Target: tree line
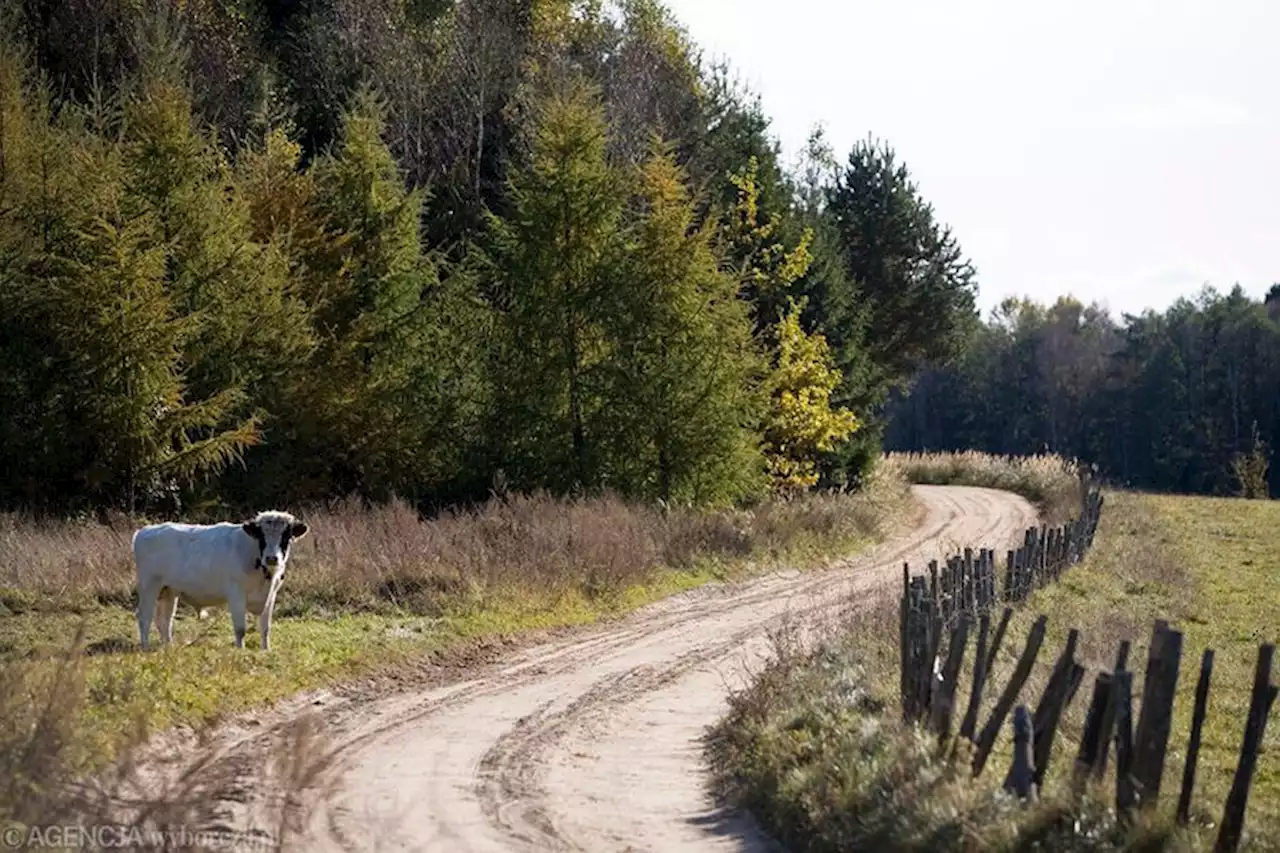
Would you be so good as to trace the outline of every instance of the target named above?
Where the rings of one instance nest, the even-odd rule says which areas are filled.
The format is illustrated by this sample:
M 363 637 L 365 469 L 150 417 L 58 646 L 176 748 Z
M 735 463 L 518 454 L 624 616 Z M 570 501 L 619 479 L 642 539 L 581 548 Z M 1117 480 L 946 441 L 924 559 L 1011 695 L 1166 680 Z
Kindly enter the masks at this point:
M 127 0 L 7 0 L 0 20 L 0 507 L 58 513 L 110 509 L 201 514 L 350 495 L 409 498 L 424 508 L 484 497 L 495 483 L 572 495 L 609 489 L 629 497 L 714 507 L 819 487 L 853 487 L 881 446 L 884 402 L 923 368 L 956 357 L 974 320 L 975 271 L 887 144 L 867 138 L 839 160 L 817 132 L 797 164 L 784 165 L 759 102 L 721 65 L 711 65 L 657 0 Z
M 1280 472 L 1269 463 L 1280 429 L 1280 285 L 1274 285 L 1263 300 L 1251 298 L 1237 285 L 1226 293 L 1207 286 L 1194 298 L 1181 298 L 1165 311 L 1122 316 L 1119 322 L 1098 306 L 1063 297 L 1050 306 L 1023 299 L 1005 300 L 985 323 L 973 324 L 961 354 L 951 363 L 923 371 L 908 393 L 895 393 L 889 407 L 886 445 L 897 450 L 978 449 L 993 453 L 1024 454 L 1049 450 L 1096 464 L 1109 478 L 1128 486 L 1161 491 L 1266 497 L 1280 490 Z

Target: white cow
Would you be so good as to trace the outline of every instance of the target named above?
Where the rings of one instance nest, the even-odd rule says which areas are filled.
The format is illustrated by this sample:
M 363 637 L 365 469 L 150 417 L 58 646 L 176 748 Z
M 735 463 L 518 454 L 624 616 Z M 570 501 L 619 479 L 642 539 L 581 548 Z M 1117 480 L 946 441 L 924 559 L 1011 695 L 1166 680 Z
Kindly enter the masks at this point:
M 141 646 L 148 649 L 151 620 L 159 602 L 158 627 L 162 644 L 171 642 L 173 620 L 179 595 L 201 611 L 209 607 L 227 605 L 233 622 L 236 647 L 243 648 L 246 627 L 246 610 L 258 616 L 262 649 L 268 649 L 272 613 L 288 559 L 290 543 L 305 536 L 309 527 L 287 512 L 267 511 L 244 523 L 224 522 L 208 526 L 173 522 L 150 525 L 136 531 L 131 542 L 137 573 L 139 602 L 137 614 Z

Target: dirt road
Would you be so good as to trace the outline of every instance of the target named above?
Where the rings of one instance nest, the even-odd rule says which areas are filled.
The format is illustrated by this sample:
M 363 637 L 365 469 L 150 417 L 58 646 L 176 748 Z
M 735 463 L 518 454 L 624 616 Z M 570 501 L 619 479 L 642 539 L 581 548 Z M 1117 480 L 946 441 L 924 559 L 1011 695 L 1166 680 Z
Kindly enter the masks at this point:
M 768 649 L 767 630 L 789 619 L 812 625 L 875 588 L 900 582 L 903 561 L 918 565 L 964 546 L 1003 548 L 1036 519 L 1034 509 L 1023 499 L 999 491 L 952 487 L 916 487 L 925 511 L 921 524 L 866 554 L 830 571 L 775 574 L 748 582 L 698 590 L 651 606 L 624 619 L 525 651 L 468 681 L 433 690 L 397 695 L 332 709 L 325 724 L 341 745 L 328 794 L 315 800 L 306 828 L 308 850 L 501 851 L 758 851 L 772 848 L 744 817 L 717 813 L 706 794 L 699 737 L 724 712 L 726 691 L 756 666 Z

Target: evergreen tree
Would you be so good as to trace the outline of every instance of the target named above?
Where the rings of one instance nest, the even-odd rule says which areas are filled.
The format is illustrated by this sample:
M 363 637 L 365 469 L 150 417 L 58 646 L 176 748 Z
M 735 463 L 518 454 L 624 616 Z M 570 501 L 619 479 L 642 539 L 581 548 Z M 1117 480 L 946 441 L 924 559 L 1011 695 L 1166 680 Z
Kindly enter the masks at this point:
M 722 227 L 721 246 L 733 263 L 740 280 L 741 294 L 752 306 L 757 331 L 766 331 L 778 323 L 793 284 L 806 274 L 812 259 L 809 248 L 813 232 L 805 229 L 793 248 L 788 249 L 779 237 L 777 222 L 771 217 L 762 215 L 760 202 L 759 163 L 753 155 L 742 170 L 732 174 L 729 179 L 737 191 L 736 199 Z
M 867 343 L 872 360 L 887 384 L 901 383 L 926 363 L 946 361 L 955 355 L 974 316 L 975 274 L 950 229 L 936 224 L 932 207 L 921 196 L 906 167 L 898 162 L 892 149 L 869 140 L 855 144 L 834 186 L 828 190 L 827 206 L 836 223 L 850 277 L 856 282 L 869 311 Z
M 286 257 L 273 244 L 254 241 L 249 206 L 237 190 L 232 171 L 213 135 L 200 129 L 183 76 L 186 47 L 158 20 L 141 52 L 142 65 L 125 94 L 120 135 L 130 195 L 124 201 L 129 211 L 155 218 L 159 246 L 165 257 L 166 289 L 180 313 L 201 317 L 196 329 L 182 342 L 192 392 L 202 397 L 229 391 L 243 392 L 243 398 L 259 407 L 271 398 L 280 383 L 300 369 L 310 348 L 306 307 L 294 290 Z
M 496 420 L 494 429 L 502 464 L 516 485 L 546 484 L 558 490 L 599 485 L 600 463 L 595 428 L 601 413 L 601 370 L 609 355 L 604 329 L 619 296 L 614 280 L 622 248 L 619 233 L 624 199 L 623 182 L 605 159 L 606 135 L 604 117 L 595 93 L 577 82 L 548 96 L 542 103 L 530 138 L 527 162 L 510 175 L 506 218 L 491 216 L 488 267 L 492 293 L 500 311 L 500 347 L 495 364 Z
M 456 475 L 460 449 L 485 403 L 478 375 L 485 313 L 473 296 L 468 280 L 458 277 L 442 282 L 436 258 L 424 253 L 418 232 L 424 193 L 407 189 L 383 137 L 383 106 L 370 91 L 362 89 L 344 115 L 337 148 L 315 164 L 312 215 L 321 226 L 319 239 L 305 234 L 307 219 L 289 214 L 295 236 L 304 228 L 305 290 L 312 300 L 318 349 L 307 370 L 294 415 L 303 445 L 320 466 L 316 487 L 376 496 L 411 491 Z M 309 192 L 299 183 L 300 198 Z
M 635 496 L 701 504 L 723 503 L 755 493 L 760 484 L 761 462 L 755 428 L 762 411 L 759 378 L 763 366 L 751 332 L 747 306 L 737 295 L 738 282 L 721 268 L 713 243 L 713 221 L 695 224 L 696 214 L 684 171 L 661 144 L 638 170 L 639 203 L 617 286 L 621 302 L 606 319 L 606 334 L 612 354 L 607 363 L 608 381 L 601 418 L 606 422 L 608 482 Z
M 206 319 L 200 315 L 182 316 L 173 304 L 166 282 L 166 247 L 158 218 L 133 206 L 129 166 L 117 139 L 98 132 L 103 116 L 70 108 L 53 124 L 44 91 L 23 89 L 20 57 L 0 49 L 0 195 L 5 202 L 0 220 L 0 321 L 8 357 L 0 371 L 8 430 L 30 431 L 4 443 L 7 499 L 20 496 L 44 508 L 115 505 L 133 510 L 176 495 L 176 489 L 222 469 L 259 438 L 256 421 L 232 417 L 240 399 L 236 389 L 189 397 L 182 348 Z

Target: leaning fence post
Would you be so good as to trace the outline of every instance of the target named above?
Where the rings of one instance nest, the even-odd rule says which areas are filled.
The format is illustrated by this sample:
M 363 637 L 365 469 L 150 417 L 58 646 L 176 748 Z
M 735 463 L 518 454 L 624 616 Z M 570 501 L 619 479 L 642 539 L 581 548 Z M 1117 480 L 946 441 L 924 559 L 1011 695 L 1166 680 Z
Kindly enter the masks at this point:
M 1172 722 L 1172 710 L 1179 673 L 1183 636 L 1181 632 L 1172 629 L 1162 620 L 1156 625 L 1150 647 L 1138 730 L 1135 738 L 1133 774 L 1138 791 L 1140 807 L 1154 806 L 1158 799 Z
M 1069 632 L 1066 644 L 1054 666 L 1033 716 L 1034 736 L 1034 760 L 1037 786 L 1042 784 L 1044 770 L 1070 681 L 1075 663 L 1074 656 L 1079 639 L 1079 629 L 1072 628 Z
M 1110 700 L 1113 678 L 1112 673 L 1100 672 L 1095 676 L 1095 684 L 1086 716 L 1073 773 L 1072 787 L 1078 794 L 1083 788 L 1097 762 L 1098 752 L 1105 745 L 1102 736 L 1102 723 L 1104 714 Z
M 963 664 L 972 617 L 966 613 L 961 613 L 951 634 L 947 657 L 942 672 L 942 680 L 932 698 L 931 717 L 931 726 L 938 735 L 940 743 L 944 743 L 950 735 L 955 697 L 961 668 Z
M 1098 748 L 1093 769 L 1093 778 L 1098 781 L 1102 780 L 1105 774 L 1110 748 L 1115 738 L 1116 688 L 1116 673 L 1111 673 L 1108 685 L 1108 700 L 1102 711 L 1099 735 Z
M 1011 607 L 1006 606 L 1003 610 L 1002 615 L 987 653 L 986 670 L 989 678 L 993 671 L 997 654 L 1000 648 L 1012 616 L 1013 612 Z
M 1113 671 L 1118 672 L 1126 669 L 1131 646 L 1130 641 L 1126 639 L 1121 641 L 1118 649 Z
M 1204 721 L 1207 707 L 1207 700 L 1214 660 L 1214 649 L 1206 649 L 1203 654 L 1200 672 L 1195 694 L 1195 702 L 1191 729 L 1184 767 L 1184 771 L 1177 809 L 1177 822 L 1184 825 L 1188 822 Z
M 1238 848 L 1243 829 L 1245 810 L 1260 748 L 1263 740 L 1268 716 L 1278 690 L 1270 683 L 1275 644 L 1260 645 L 1249 712 L 1239 761 L 1224 811 L 1213 853 L 1232 853 Z

